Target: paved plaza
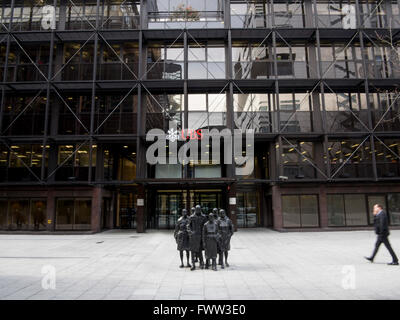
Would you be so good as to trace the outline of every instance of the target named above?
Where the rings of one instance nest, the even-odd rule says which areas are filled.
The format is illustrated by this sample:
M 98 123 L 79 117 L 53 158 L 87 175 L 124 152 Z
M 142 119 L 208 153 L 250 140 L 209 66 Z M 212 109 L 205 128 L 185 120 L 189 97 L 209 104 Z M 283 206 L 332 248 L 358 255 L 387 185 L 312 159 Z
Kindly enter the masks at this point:
M 142 235 L 130 230 L 115 230 L 89 235 L 20 235 L 14 234 L 0 235 L 0 299 L 396 299 L 400 298 L 400 266 L 386 266 L 391 260 L 386 249 L 382 246 L 374 264 L 368 263 L 362 256 L 371 254 L 375 239 L 373 231 L 309 232 L 280 233 L 265 229 L 241 229 L 232 237 L 229 268 L 219 271 L 179 269 L 180 262 L 172 231 L 148 231 Z M 390 239 L 396 252 L 400 255 L 400 230 L 392 231 Z

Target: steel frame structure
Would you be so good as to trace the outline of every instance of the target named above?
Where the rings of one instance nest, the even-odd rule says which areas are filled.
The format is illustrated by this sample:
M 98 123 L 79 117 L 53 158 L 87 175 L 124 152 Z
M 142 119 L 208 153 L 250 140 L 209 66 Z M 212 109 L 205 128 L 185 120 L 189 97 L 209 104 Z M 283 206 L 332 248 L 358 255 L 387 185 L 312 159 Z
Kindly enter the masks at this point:
M 286 184 L 294 181 L 281 181 L 283 170 L 280 148 L 285 144 L 290 145 L 317 173 L 314 179 L 303 179 L 302 182 L 320 183 L 342 181 L 337 175 L 367 141 L 375 151 L 375 143 L 379 142 L 392 153 L 395 158 L 400 160 L 400 155 L 392 151 L 383 139 L 400 139 L 400 131 L 378 131 L 378 125 L 388 120 L 384 118 L 400 97 L 399 78 L 376 79 L 368 77 L 365 71 L 363 77 L 341 79 L 327 77 L 329 70 L 335 66 L 336 59 L 324 70 L 322 64 L 321 42 L 341 43 L 344 51 L 356 40 L 363 53 L 366 44 L 378 47 L 385 45 L 396 53 L 400 39 L 400 26 L 387 29 L 380 28 L 372 29 L 363 25 L 369 20 L 361 17 L 359 0 L 355 1 L 357 20 L 356 29 L 336 29 L 320 27 L 316 13 L 318 0 L 291 1 L 295 5 L 304 6 L 304 28 L 290 28 L 275 26 L 274 14 L 271 18 L 272 27 L 239 29 L 231 27 L 230 0 L 223 0 L 224 13 L 223 18 L 224 28 L 194 29 L 189 28 L 152 30 L 148 28 L 147 0 L 140 0 L 139 28 L 134 29 L 112 30 L 103 28 L 107 21 L 102 22 L 101 1 L 97 0 L 95 24 L 84 15 L 77 12 L 81 19 L 90 26 L 91 30 L 66 30 L 62 23 L 57 23 L 57 29 L 18 31 L 13 24 L 13 12 L 17 0 L 10 0 L 10 14 L 8 25 L 1 22 L 0 45 L 5 45 L 5 55 L 9 56 L 11 46 L 16 46 L 26 57 L 42 77 L 41 81 L 12 82 L 7 79 L 8 59 L 5 60 L 1 91 L 0 114 L 0 141 L 13 154 L 11 144 L 36 143 L 43 145 L 42 159 L 46 158 L 46 152 L 58 152 L 54 147 L 67 142 L 77 142 L 77 148 L 59 165 L 53 162 L 47 169 L 43 160 L 40 176 L 33 172 L 29 165 L 21 159 L 22 163 L 37 181 L 28 184 L 51 185 L 64 185 L 83 184 L 75 181 L 56 182 L 53 175 L 84 146 L 89 146 L 89 163 L 88 186 L 98 186 L 154 183 L 154 179 L 147 176 L 147 165 L 145 160 L 146 144 L 146 96 L 156 103 L 164 115 L 168 112 L 156 98 L 157 93 L 181 93 L 186 97 L 183 111 L 187 130 L 189 108 L 187 96 L 191 93 L 215 93 L 226 98 L 226 126 L 231 129 L 235 128 L 233 102 L 235 93 L 270 93 L 274 99 L 270 111 L 275 115 L 270 119 L 271 133 L 257 133 L 255 142 L 270 141 L 270 179 L 243 179 L 236 177 L 232 166 L 228 167 L 226 179 L 228 184 L 246 182 L 269 184 Z M 101 43 L 108 48 L 132 77 L 132 80 L 98 80 L 98 54 L 93 55 L 92 78 L 84 81 L 60 81 L 59 75 L 72 59 L 88 44 L 93 45 L 93 52 L 97 53 Z M 92 175 L 93 145 L 111 142 L 118 143 L 132 143 L 136 146 L 137 172 L 136 180 L 128 181 L 105 180 L 100 174 Z M 368 123 L 364 123 L 351 108 L 347 110 L 361 125 L 364 130 L 357 132 L 330 132 L 327 125 L 327 115 L 324 94 L 344 91 L 349 92 L 362 92 L 366 94 Z M 234 42 L 251 43 L 259 47 L 265 45 L 271 50 L 273 58 L 273 73 L 269 79 L 237 79 L 232 67 L 232 48 Z M 184 49 L 184 77 L 180 80 L 151 80 L 146 78 L 152 68 L 147 68 L 147 47 L 153 41 L 164 42 L 169 49 L 179 42 Z M 188 79 L 188 55 L 190 42 L 201 48 L 208 41 L 218 42 L 225 47 L 225 79 Z M 298 92 L 307 93 L 303 100 L 313 99 L 313 109 L 310 113 L 313 130 L 309 132 L 290 133 L 286 131 L 289 121 L 298 111 L 294 110 L 285 124 L 281 125 L 279 93 Z M 294 41 L 304 43 L 309 54 L 307 64 L 310 75 L 306 78 L 283 79 L 278 76 L 277 43 L 284 43 L 289 49 Z M 8 129 L 15 125 L 16 120 L 28 110 L 39 96 L 46 96 L 44 135 L 26 137 L 7 134 Z M 137 121 L 135 134 L 99 134 L 100 129 L 120 107 L 129 95 L 137 95 Z M 65 136 L 51 131 L 51 123 L 57 121 L 57 115 L 51 112 L 53 99 L 58 99 L 68 110 L 85 131 L 85 135 Z M 329 140 L 357 139 L 361 142 L 351 155 L 346 158 L 339 168 L 332 172 L 329 161 L 324 161 L 322 155 L 328 155 Z M 3 126 L 6 95 L 31 94 L 33 98 L 7 127 Z M 89 126 L 85 125 L 78 115 L 69 105 L 64 96 L 70 92 L 86 94 L 91 97 Z M 373 124 L 370 93 L 388 90 L 395 93 L 395 98 L 379 120 Z M 96 127 L 95 119 L 96 94 L 113 95 L 117 93 L 123 97 Z M 139 52 L 137 73 L 119 56 L 111 44 L 126 42 L 137 42 Z M 47 73 L 42 72 L 39 65 L 29 55 L 24 47 L 28 45 L 49 44 L 49 67 Z M 82 46 L 62 65 L 56 65 L 59 53 L 54 51 L 56 46 L 66 42 L 78 42 Z M 313 142 L 316 149 L 312 158 L 305 156 L 292 142 L 293 138 Z M 386 178 L 378 177 L 376 154 L 371 154 L 373 173 L 369 181 L 398 181 L 400 177 Z M 53 0 L 53 6 L 77 8 L 78 0 Z M 391 0 L 378 0 L 378 6 L 391 4 Z M 367 58 L 363 55 L 362 59 L 363 69 L 367 70 Z M 266 1 L 272 13 L 274 0 Z M 101 165 L 102 154 L 97 152 L 97 161 Z M 5 182 L 0 185 L 18 185 L 18 182 Z M 185 176 L 183 180 L 186 184 L 192 181 Z M 349 177 L 346 181 L 361 181 Z M 388 18 L 391 22 L 391 12 L 387 11 Z M 50 151 L 45 147 L 50 144 Z

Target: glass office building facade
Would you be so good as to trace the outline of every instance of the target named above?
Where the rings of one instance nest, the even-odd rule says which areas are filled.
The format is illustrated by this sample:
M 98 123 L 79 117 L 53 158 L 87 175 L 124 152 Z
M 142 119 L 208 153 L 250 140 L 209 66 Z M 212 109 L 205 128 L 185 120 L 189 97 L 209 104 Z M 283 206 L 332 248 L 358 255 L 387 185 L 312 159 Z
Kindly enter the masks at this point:
M 126 227 L 131 213 L 136 217 L 130 225 L 142 233 L 146 228 L 173 228 L 181 210 L 200 203 L 206 213 L 214 207 L 226 209 L 238 227 L 270 227 L 278 230 L 356 228 L 368 227 L 372 224 L 371 209 L 374 203 L 380 203 L 388 210 L 391 226 L 400 225 L 400 43 L 400 0 L 300 1 L 166 0 L 115 1 L 109 0 L 12 0 L 0 2 L 0 230 L 97 231 L 108 228 Z M 255 133 L 254 146 L 254 172 L 247 176 L 236 176 L 230 165 L 214 165 L 207 161 L 183 164 L 149 165 L 146 160 L 146 132 L 155 128 L 168 131 L 172 122 L 179 130 L 218 129 L 253 129 Z

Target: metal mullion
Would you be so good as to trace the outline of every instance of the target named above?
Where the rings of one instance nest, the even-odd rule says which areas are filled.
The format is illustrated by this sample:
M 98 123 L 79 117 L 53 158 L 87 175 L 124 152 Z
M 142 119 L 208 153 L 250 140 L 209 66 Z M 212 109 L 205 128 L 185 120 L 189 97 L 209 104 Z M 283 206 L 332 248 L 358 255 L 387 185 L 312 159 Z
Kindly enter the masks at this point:
M 42 151 L 41 177 L 41 181 L 45 179 L 45 162 L 46 148 L 48 136 L 48 123 L 49 119 L 50 99 L 50 82 L 48 79 L 50 79 L 52 72 L 53 59 L 54 51 L 54 39 L 55 31 L 51 29 L 51 35 L 49 55 L 49 62 L 47 81 L 46 103 L 45 112 L 44 135 L 42 145 L 43 146 Z M 57 4 L 57 0 L 53 0 L 53 5 L 55 8 Z
M 371 155 L 372 161 L 372 166 L 374 178 L 375 181 L 378 181 L 377 163 L 376 160 L 376 153 L 374 152 L 373 151 Z M 374 150 L 375 152 L 375 146 L 374 135 L 373 133 L 368 137 L 370 138 L 370 142 L 371 150 Z
M 364 89 L 366 97 L 366 101 L 367 105 L 366 107 L 368 119 L 369 131 L 374 130 L 373 125 L 372 118 L 372 114 L 373 110 L 371 110 L 371 105 L 369 95 L 369 82 L 367 74 L 367 67 L 366 58 L 364 54 L 361 54 L 362 61 L 364 72 L 363 79 L 364 77 Z M 362 53 L 365 52 L 364 41 L 364 36 L 363 38 L 364 32 L 360 30 L 360 48 Z M 377 179 L 376 159 L 374 152 L 372 155 L 372 159 L 374 171 L 374 175 Z M 374 143 L 373 140 L 371 145 L 373 147 Z M 358 5 L 358 0 L 356 0 L 356 1 Z M 360 99 L 360 103 L 361 105 L 361 101 Z
M 97 73 L 98 45 L 99 35 L 98 37 L 99 31 L 98 29 L 99 25 L 99 14 L 100 0 L 97 0 L 96 15 L 96 26 L 94 44 L 94 49 L 93 47 L 94 55 L 93 65 L 92 88 L 91 106 L 90 121 L 90 132 L 89 155 L 89 162 L 88 183 L 90 184 L 92 181 L 92 170 L 93 148 L 94 121 L 96 99 L 96 85 Z
M 189 112 L 188 97 L 188 72 L 189 74 L 188 67 L 189 63 L 188 62 L 188 53 L 189 49 L 188 42 L 187 33 L 185 29 L 184 34 L 184 111 L 183 109 L 184 115 L 184 124 L 182 129 L 188 129 Z M 184 170 L 185 177 L 187 176 L 186 169 Z
M 11 35 L 10 30 L 12 25 L 14 8 L 15 0 L 11 0 L 11 5 L 10 9 L 11 14 L 9 24 L 9 28 L 7 28 L 2 22 L 3 27 L 7 30 L 7 40 L 6 51 L 4 67 L 3 79 L 3 83 L 7 82 L 8 68 L 8 58 L 10 50 L 10 39 Z M 4 109 L 5 99 L 6 95 L 4 86 L 2 86 L 2 96 L 0 108 L 0 132 L 2 132 L 3 123 Z
M 275 31 L 276 30 L 272 31 L 272 54 L 274 70 L 274 76 L 275 96 L 275 104 L 276 110 L 275 108 L 276 116 L 274 117 L 276 120 L 276 132 L 280 133 L 281 132 L 280 125 L 280 113 L 279 92 L 279 87 L 277 73 L 278 68 L 277 65 L 276 44 L 276 35 Z M 275 24 L 274 19 L 274 14 L 272 14 L 273 25 Z M 271 7 L 272 5 L 272 1 L 271 1 Z M 280 141 L 279 144 L 281 144 Z

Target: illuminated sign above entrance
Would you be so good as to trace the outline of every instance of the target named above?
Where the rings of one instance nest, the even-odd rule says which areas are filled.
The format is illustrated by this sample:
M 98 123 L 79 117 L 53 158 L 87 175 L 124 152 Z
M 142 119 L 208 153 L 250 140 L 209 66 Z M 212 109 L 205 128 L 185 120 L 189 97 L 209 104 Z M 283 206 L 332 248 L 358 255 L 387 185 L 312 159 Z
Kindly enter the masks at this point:
M 184 129 L 180 130 L 180 134 L 178 130 L 170 129 L 169 129 L 166 136 L 166 139 L 172 142 L 174 142 L 182 138 L 182 140 L 201 140 L 203 136 L 202 133 L 202 129 L 196 129 L 198 130 L 192 129 Z

